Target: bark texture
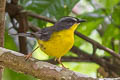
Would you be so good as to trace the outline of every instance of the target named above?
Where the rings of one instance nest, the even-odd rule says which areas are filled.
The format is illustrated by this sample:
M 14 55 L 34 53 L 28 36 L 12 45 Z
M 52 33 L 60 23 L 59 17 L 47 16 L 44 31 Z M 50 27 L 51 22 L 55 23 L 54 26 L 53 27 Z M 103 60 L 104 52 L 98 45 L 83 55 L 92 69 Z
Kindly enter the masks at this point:
M 57 66 L 46 62 L 38 61 L 34 59 L 31 59 L 27 61 L 25 61 L 24 56 L 22 53 L 20 53 L 10 50 L 3 48 L 0 47 L 0 66 L 8 67 L 9 68 L 15 71 L 31 75 L 42 80 L 95 80 L 95 79 L 79 73 L 78 72 L 74 72 L 70 70 L 63 68 Z
M 102 78 L 104 79 L 96 78 L 89 77 L 86 75 L 84 75 L 78 72 L 76 72 L 63 68 L 57 66 L 46 62 L 36 60 L 31 58 L 30 60 L 26 61 L 25 62 L 24 55 L 25 54 L 20 53 L 10 50 L 0 47 L 0 66 L 8 67 L 9 68 L 15 71 L 26 74 L 31 75 L 42 80 L 119 80 L 119 78 Z
M 5 24 L 5 6 L 6 0 L 0 0 L 0 46 L 3 47 L 4 47 L 4 38 Z M 0 66 L 0 80 L 2 79 L 2 68 Z

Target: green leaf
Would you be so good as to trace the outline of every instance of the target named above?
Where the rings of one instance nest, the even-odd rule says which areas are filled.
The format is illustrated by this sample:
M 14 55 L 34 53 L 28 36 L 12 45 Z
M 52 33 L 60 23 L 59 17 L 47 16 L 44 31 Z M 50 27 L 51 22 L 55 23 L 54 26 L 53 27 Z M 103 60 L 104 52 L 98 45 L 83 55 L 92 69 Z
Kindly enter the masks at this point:
M 90 35 L 92 31 L 96 30 L 96 29 L 104 20 L 104 16 L 100 15 L 102 14 L 102 10 L 100 8 L 99 10 L 95 10 L 94 12 L 87 13 L 80 15 L 76 16 L 79 18 L 84 19 L 87 21 L 83 23 L 82 23 L 78 26 L 77 31 L 87 36 L 89 36 Z M 81 44 L 85 42 L 84 40 L 76 36 L 75 37 L 75 41 L 74 45 L 79 47 Z
M 7 68 L 5 68 L 3 75 L 3 79 L 1 80 L 37 80 L 37 79 L 29 75 L 26 75 L 22 73 L 18 73 L 11 70 Z
M 105 20 L 103 19 L 99 18 L 95 20 L 94 19 L 90 21 L 88 21 L 84 23 L 82 25 L 78 25 L 80 26 L 77 28 L 77 31 L 83 33 L 83 34 L 88 36 L 92 31 L 96 29 L 99 25 L 100 24 Z
M 118 39 L 119 37 L 119 35 L 120 33 L 118 28 L 111 24 L 109 25 L 108 25 L 107 29 L 106 29 L 104 34 L 102 38 L 102 41 L 103 45 L 108 46 L 106 47 L 111 47 L 109 46 L 112 39 L 113 38 L 114 38 Z
M 120 38 L 120 30 L 116 27 L 114 25 L 110 24 L 111 25 L 108 25 L 107 29 L 106 29 L 104 34 L 102 38 L 102 44 L 106 46 L 107 47 L 112 49 L 111 41 L 113 37 L 115 40 L 119 40 Z M 118 44 L 115 44 L 115 51 L 118 52 Z M 106 52 L 105 52 L 106 56 L 111 56 Z
M 64 62 L 64 65 L 67 67 L 69 67 L 69 69 L 77 72 L 81 72 L 80 73 L 88 75 L 92 77 L 95 77 L 97 73 L 97 70 L 99 67 L 100 66 L 94 63 L 80 62 L 81 63 L 77 62 L 73 62 L 67 63 L 69 62 Z
M 109 9 L 113 8 L 117 3 L 118 5 L 119 0 L 99 0 L 99 1 L 102 5 L 103 7 Z
M 8 49 L 15 50 L 13 51 L 18 51 L 18 49 L 15 43 L 13 38 L 9 35 L 8 36 L 8 31 L 6 29 L 5 34 L 5 42 L 4 47 Z
M 102 19 L 106 16 L 101 15 L 104 14 L 103 10 L 101 9 L 97 9 L 99 10 L 96 10 L 92 12 L 88 12 L 77 16 L 79 18 L 88 20 L 87 21 L 87 22 L 91 21 L 95 21 L 99 19 Z
M 113 10 L 112 16 L 113 20 L 116 25 L 120 26 L 120 6 L 116 6 L 115 8 L 114 6 L 114 12 Z
M 100 2 L 102 7 L 105 8 L 105 9 L 107 13 L 111 13 L 112 12 L 112 8 L 117 4 L 119 3 L 119 0 L 99 0 L 99 2 Z
M 56 17 L 58 19 L 63 16 L 68 16 L 68 15 L 72 10 L 72 9 L 74 6 L 79 0 L 73 0 L 75 1 L 71 0 L 26 0 L 28 1 L 25 0 L 24 3 L 24 7 L 28 10 L 30 10 L 40 14 L 43 15 L 50 17 Z
M 41 15 L 49 17 L 52 19 L 58 19 L 64 16 L 68 16 L 72 10 L 72 9 L 74 6 L 79 0 L 73 0 L 75 1 L 71 0 L 24 0 L 24 2 L 20 5 L 23 5 L 26 10 L 30 10 Z M 40 20 L 35 21 L 38 23 L 38 27 L 39 26 L 42 27 L 40 26 L 45 26 L 45 22 L 41 22 Z
M 74 37 L 75 39 L 74 38 L 75 42 L 74 40 L 74 45 L 78 47 L 83 43 L 86 41 L 84 40 L 79 37 L 75 35 Z

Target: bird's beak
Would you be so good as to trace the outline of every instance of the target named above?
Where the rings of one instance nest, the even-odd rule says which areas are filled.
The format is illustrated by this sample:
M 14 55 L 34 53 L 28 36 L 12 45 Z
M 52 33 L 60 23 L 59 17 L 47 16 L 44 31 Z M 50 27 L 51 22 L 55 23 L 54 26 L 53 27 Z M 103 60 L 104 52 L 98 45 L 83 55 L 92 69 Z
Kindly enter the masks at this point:
M 77 23 L 86 22 L 86 20 L 81 19 L 80 21 L 80 18 L 77 22 Z

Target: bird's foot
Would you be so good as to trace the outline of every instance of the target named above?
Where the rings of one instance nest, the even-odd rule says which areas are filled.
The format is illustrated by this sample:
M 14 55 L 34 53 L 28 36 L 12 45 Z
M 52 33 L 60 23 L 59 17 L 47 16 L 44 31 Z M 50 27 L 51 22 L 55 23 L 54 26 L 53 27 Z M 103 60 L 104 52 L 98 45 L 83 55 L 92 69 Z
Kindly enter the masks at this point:
M 58 63 L 62 65 L 61 66 L 65 69 L 69 69 L 65 67 L 61 61 L 61 57 L 59 58 L 55 58 L 55 62 L 57 60 Z
M 38 49 L 39 47 L 38 45 L 37 48 L 34 49 L 30 54 L 26 55 L 25 56 L 25 60 L 28 60 L 31 56 L 32 58 L 32 53 Z
M 26 61 L 31 57 L 32 57 L 32 53 L 29 54 L 24 56 Z

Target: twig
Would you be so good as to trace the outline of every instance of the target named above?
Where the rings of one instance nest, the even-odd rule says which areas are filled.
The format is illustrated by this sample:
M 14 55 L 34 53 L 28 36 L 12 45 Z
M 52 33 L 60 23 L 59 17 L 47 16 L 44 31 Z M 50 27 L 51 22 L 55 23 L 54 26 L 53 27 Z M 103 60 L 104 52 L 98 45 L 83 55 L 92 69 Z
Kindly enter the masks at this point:
M 92 52 L 93 57 L 95 55 L 97 54 L 95 54 L 97 50 L 97 46 L 93 44 L 92 47 L 93 45 L 93 54 Z
M 18 0 L 11 0 L 11 3 L 17 5 L 18 4 Z
M 90 63 L 94 62 L 90 59 L 84 56 L 76 57 L 69 57 L 71 56 L 67 57 L 65 56 L 61 58 L 61 61 L 64 62 L 92 62 Z M 51 59 L 47 60 L 42 60 L 53 64 L 58 64 L 54 59 Z
M 50 19 L 44 16 L 41 16 L 35 13 L 29 12 L 27 12 L 27 15 L 35 18 L 40 19 L 44 21 L 46 21 L 54 24 L 56 21 Z
M 114 51 L 115 51 L 115 47 L 114 42 L 115 41 L 113 37 L 111 41 L 112 49 Z
M 31 31 L 36 32 L 40 30 L 40 28 L 35 26 L 31 23 L 29 21 L 28 25 Z
M 28 29 L 28 25 L 26 13 L 23 12 L 22 14 L 22 12 L 17 15 L 15 16 L 17 17 L 15 17 L 19 24 L 18 33 L 26 33 Z M 19 35 L 19 40 L 20 52 L 26 54 L 28 54 L 27 45 L 27 41 L 26 37 L 20 36 Z
M 119 75 L 119 71 L 118 71 L 120 68 L 117 66 L 113 64 L 111 64 L 106 60 L 97 56 L 93 55 L 95 56 L 93 56 L 81 50 L 74 46 L 72 46 L 74 47 L 70 50 L 74 53 L 80 54 L 89 59 L 92 59 L 90 60 L 98 64 L 103 67 L 105 68 L 103 69 L 110 70 L 111 70 Z
M 111 55 L 119 59 L 120 59 L 120 55 L 115 52 L 112 50 L 106 47 L 105 47 L 97 42 L 91 39 L 80 33 L 76 31 L 75 30 L 75 34 L 80 37 L 89 42 L 92 44 L 96 45 L 97 47 L 98 48 L 110 53 Z

